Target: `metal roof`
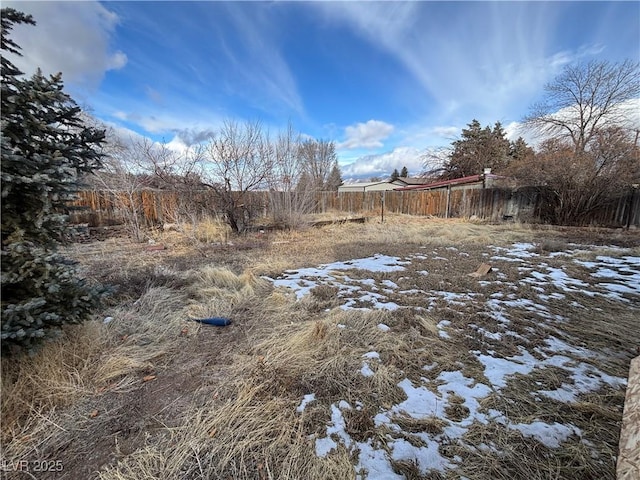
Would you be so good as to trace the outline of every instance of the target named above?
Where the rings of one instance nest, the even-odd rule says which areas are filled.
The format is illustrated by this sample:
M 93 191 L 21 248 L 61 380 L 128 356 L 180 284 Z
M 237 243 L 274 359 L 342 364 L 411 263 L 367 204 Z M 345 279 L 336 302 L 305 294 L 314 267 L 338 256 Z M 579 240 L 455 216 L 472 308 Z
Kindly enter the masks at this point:
M 479 174 L 448 180 L 443 180 L 427 184 L 413 185 L 394 189 L 394 191 L 423 190 L 463 184 L 474 183 L 481 181 L 485 178 L 493 179 L 502 177 L 492 174 Z

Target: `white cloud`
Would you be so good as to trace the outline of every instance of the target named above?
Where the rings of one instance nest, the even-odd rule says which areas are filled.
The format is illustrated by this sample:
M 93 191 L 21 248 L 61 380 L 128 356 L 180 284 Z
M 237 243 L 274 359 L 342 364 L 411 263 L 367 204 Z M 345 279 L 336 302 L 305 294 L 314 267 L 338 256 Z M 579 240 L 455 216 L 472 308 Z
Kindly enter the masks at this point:
M 223 119 L 207 111 L 190 110 L 186 115 L 176 113 L 164 108 L 146 109 L 134 104 L 135 111 L 131 112 L 105 109 L 103 117 L 115 119 L 135 127 L 140 131 L 156 136 L 161 135 L 178 135 L 180 139 L 188 144 L 198 143 L 212 134 L 222 123 Z M 140 113 L 143 109 L 146 113 Z
M 527 145 L 535 150 L 538 150 L 544 141 L 552 137 L 548 135 L 526 127 L 527 126 L 520 122 L 511 122 L 505 129 L 506 136 L 510 141 L 514 141 L 521 137 L 527 144 Z
M 436 124 L 428 119 L 421 119 L 411 124 L 403 126 L 397 129 L 395 137 L 398 139 L 397 146 L 409 146 L 421 149 L 428 148 L 438 148 L 448 146 L 459 137 L 462 127 L 450 125 L 440 125 Z
M 460 134 L 461 130 L 459 127 L 451 126 L 437 126 L 430 129 L 430 133 L 433 135 L 450 141 L 453 138 Z
M 383 146 L 382 140 L 386 139 L 394 130 L 394 126 L 382 121 L 372 119 L 364 123 L 358 123 L 354 125 L 346 127 L 345 132 L 346 140 L 336 145 L 340 149 L 346 149 L 363 148 L 368 149 L 375 148 L 379 148 Z
M 640 98 L 635 98 L 626 101 L 620 104 L 616 115 L 619 115 L 619 124 L 625 128 L 632 130 L 640 130 Z
M 167 148 L 174 153 L 179 154 L 184 154 L 188 151 L 189 147 L 177 134 L 172 140 L 166 143 Z
M 107 142 L 119 142 L 124 145 L 128 146 L 134 143 L 143 141 L 146 137 L 130 129 L 116 123 L 99 119 L 95 119 L 107 128 Z
M 180 128 L 180 121 L 175 118 L 171 115 L 165 115 L 158 113 L 141 114 L 136 112 L 127 112 L 118 110 L 111 113 L 108 115 L 119 120 L 133 124 L 143 129 L 150 134 L 158 134 L 172 131 Z
M 521 137 L 531 148 L 537 149 L 545 138 L 545 137 L 530 129 L 525 127 L 523 123 L 515 121 L 503 127 L 504 129 L 506 138 L 510 141 L 515 141 Z
M 157 134 L 165 132 L 173 129 L 177 125 L 176 121 L 170 118 L 165 118 L 154 115 L 147 116 L 140 116 L 142 117 L 132 116 L 131 119 L 133 120 L 139 125 L 143 127 L 146 131 L 153 134 Z
M 124 67 L 127 63 L 128 59 L 127 55 L 120 51 L 118 51 L 109 57 L 109 61 L 108 61 L 106 70 L 118 70 Z
M 120 120 L 126 121 L 128 117 L 126 113 L 127 112 L 120 111 L 116 111 L 114 112 L 113 112 L 112 116 Z
M 515 141 L 518 137 L 522 136 L 522 123 L 514 121 L 509 123 L 508 125 L 504 126 L 505 137 L 511 141 Z
M 22 49 L 22 57 L 11 56 L 11 61 L 26 74 L 33 74 L 38 67 L 47 75 L 62 72 L 64 81 L 85 87 L 94 88 L 99 84 L 105 72 L 123 68 L 127 62 L 127 55 L 120 51 L 111 51 L 110 38 L 119 21 L 118 16 L 96 1 L 76 2 L 24 2 L 8 1 L 3 4 L 32 15 L 37 25 L 16 25 L 11 36 Z
M 419 149 L 412 147 L 398 147 L 391 151 L 379 154 L 363 156 L 359 158 L 352 163 L 341 166 L 342 176 L 346 179 L 353 178 L 386 177 L 390 175 L 394 169 L 401 170 L 405 165 L 411 175 L 417 175 L 423 171 L 426 157 L 431 151 L 430 149 Z

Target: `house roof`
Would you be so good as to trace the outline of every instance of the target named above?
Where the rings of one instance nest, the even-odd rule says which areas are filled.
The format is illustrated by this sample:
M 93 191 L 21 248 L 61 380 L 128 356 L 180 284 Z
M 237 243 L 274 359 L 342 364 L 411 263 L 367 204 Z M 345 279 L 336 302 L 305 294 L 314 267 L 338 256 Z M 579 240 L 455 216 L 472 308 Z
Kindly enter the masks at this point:
M 341 185 L 341 187 L 356 187 L 363 188 L 375 185 L 382 184 L 391 183 L 387 180 L 383 180 L 385 181 L 366 182 L 362 182 L 345 184 Z
M 394 190 L 399 191 L 430 189 L 463 184 L 474 183 L 481 181 L 484 178 L 491 178 L 489 179 L 501 178 L 500 176 L 492 174 L 478 174 L 480 175 L 475 175 L 464 177 L 448 180 L 443 180 L 426 184 L 411 185 L 394 189 Z
M 407 185 L 421 185 L 425 184 L 425 178 L 411 177 L 400 177 L 396 180 L 404 183 Z
M 373 182 L 363 182 L 347 183 L 341 186 L 348 187 L 368 187 L 373 185 L 384 184 L 392 184 L 401 186 L 404 185 L 423 185 L 426 179 L 420 178 L 404 177 L 400 177 L 394 180 L 389 179 L 381 180 Z

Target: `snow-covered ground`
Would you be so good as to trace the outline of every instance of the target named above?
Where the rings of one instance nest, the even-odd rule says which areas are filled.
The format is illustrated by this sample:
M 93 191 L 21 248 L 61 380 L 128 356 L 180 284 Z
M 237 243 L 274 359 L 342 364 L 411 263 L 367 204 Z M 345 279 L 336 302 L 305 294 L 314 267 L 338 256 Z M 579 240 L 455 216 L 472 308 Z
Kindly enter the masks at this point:
M 404 439 L 389 437 L 384 448 L 370 440 L 357 442 L 346 433 L 343 412 L 359 407 L 342 400 L 331 405 L 331 418 L 324 435 L 315 439 L 316 455 L 327 456 L 340 444 L 358 454 L 357 474 L 362 478 L 404 478 L 393 470 L 391 461 L 407 460 L 415 462 L 422 474 L 456 468 L 458 459 L 442 456 L 438 447 L 443 441 L 454 441 L 470 449 L 493 447 L 465 444 L 464 435 L 472 424 L 493 422 L 537 440 L 548 448 L 557 448 L 570 437 L 581 441 L 582 431 L 574 424 L 533 418 L 527 423 L 513 422 L 501 411 L 480 408 L 482 400 L 507 387 L 509 380 L 518 375 L 528 375 L 548 367 L 558 368 L 565 372 L 562 383 L 555 389 L 542 388 L 529 392 L 536 401 L 576 402 L 579 395 L 599 390 L 603 386 L 624 387 L 626 379 L 608 375 L 594 365 L 602 354 L 571 343 L 568 335 L 561 339 L 555 326 L 567 320 L 565 316 L 550 308 L 551 302 L 563 302 L 571 294 L 571 308 L 581 308 L 580 299 L 601 296 L 611 301 L 640 306 L 640 257 L 628 255 L 624 249 L 615 257 L 600 255 L 593 261 L 581 260 L 590 247 L 578 246 L 571 250 L 544 255 L 534 252 L 535 244 L 517 243 L 508 248 L 491 247 L 493 254 L 487 254 L 495 271 L 478 282 L 480 288 L 489 288 L 496 283 L 500 285 L 500 292 L 484 295 L 473 292 L 450 292 L 439 289 L 410 288 L 400 289 L 396 272 L 405 272 L 414 261 L 444 259 L 437 255 L 418 254 L 404 258 L 380 255 L 287 272 L 277 279 L 270 279 L 276 287 L 292 289 L 300 300 L 315 287 L 323 284 L 335 287 L 342 309 L 383 309 L 418 308 L 415 302 L 404 306 L 397 299 L 419 296 L 426 310 L 430 310 L 436 301 L 459 307 L 471 303 L 490 320 L 482 326 L 471 324 L 467 325 L 490 343 L 511 337 L 518 341 L 518 353 L 506 357 L 490 349 L 469 351 L 484 368 L 484 380 L 466 377 L 461 371 L 442 371 L 435 380 L 424 377 L 418 382 L 405 377 L 397 386 L 406 393 L 406 400 L 378 412 L 373 420 L 376 426 L 386 425 L 392 432 L 401 430 L 396 419 L 407 416 L 414 419 L 439 418 L 444 422 L 441 434 L 403 432 Z M 454 342 L 456 335 L 466 335 L 465 330 L 455 329 L 450 320 L 438 319 L 437 329 L 443 342 Z M 363 356 L 361 374 L 366 377 L 376 375 L 372 365 L 383 362 L 378 352 L 370 351 Z M 444 412 L 454 394 L 462 398 L 466 416 L 452 420 Z M 514 312 L 522 313 L 547 327 L 514 330 Z M 508 282 L 499 265 L 514 267 L 520 276 L 517 282 Z M 518 285 L 527 285 L 534 291 L 533 298 L 523 298 L 518 292 Z M 311 393 L 302 399 L 298 411 L 302 413 L 306 405 L 316 399 Z M 376 272 L 375 278 L 362 278 L 362 271 Z M 394 329 L 382 324 L 378 327 L 392 336 Z M 415 270 L 416 275 L 429 277 L 430 271 Z M 394 272 L 393 280 L 379 278 L 388 272 Z M 451 248 L 450 255 L 464 254 Z M 580 279 L 571 275 L 571 271 L 580 273 Z M 428 371 L 434 366 L 425 365 L 423 370 Z M 416 438 L 413 443 L 405 438 Z

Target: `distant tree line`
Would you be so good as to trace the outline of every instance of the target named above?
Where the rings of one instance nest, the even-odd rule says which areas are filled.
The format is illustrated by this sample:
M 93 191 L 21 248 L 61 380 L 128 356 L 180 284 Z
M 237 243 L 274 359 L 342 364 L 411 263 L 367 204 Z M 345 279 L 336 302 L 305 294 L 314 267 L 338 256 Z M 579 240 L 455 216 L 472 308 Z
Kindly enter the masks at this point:
M 399 173 L 396 167 L 392 173 L 390 179 L 392 181 L 394 181 L 400 178 L 407 178 L 409 174 L 406 166 L 404 166 Z

